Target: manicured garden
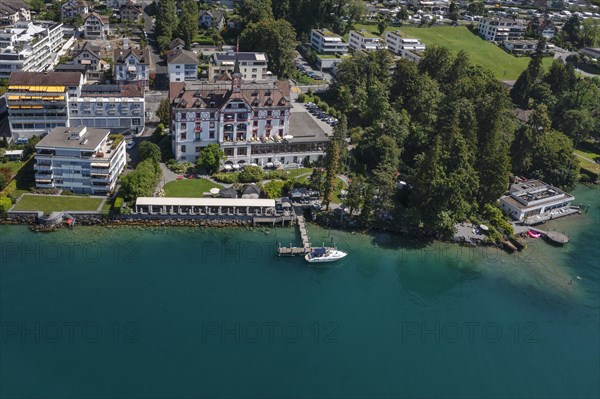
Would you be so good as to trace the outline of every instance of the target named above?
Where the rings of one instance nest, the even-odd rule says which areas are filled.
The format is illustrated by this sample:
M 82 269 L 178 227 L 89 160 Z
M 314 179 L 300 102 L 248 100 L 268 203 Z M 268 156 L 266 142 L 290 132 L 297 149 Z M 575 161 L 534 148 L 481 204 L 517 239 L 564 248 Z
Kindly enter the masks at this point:
M 516 80 L 522 71 L 526 69 L 530 59 L 529 57 L 516 57 L 509 54 L 497 46 L 481 38 L 463 26 L 447 26 L 421 27 L 405 25 L 401 27 L 387 26 L 386 31 L 400 30 L 407 37 L 415 37 L 419 39 L 427 46 L 437 45 L 445 47 L 455 54 L 462 50 L 468 53 L 471 61 L 492 71 L 496 78 L 503 80 Z M 354 29 L 364 29 L 372 33 L 377 33 L 377 25 L 354 24 Z M 547 69 L 552 61 L 552 57 L 544 57 L 543 64 Z
M 96 211 L 102 202 L 102 198 L 93 198 L 82 196 L 42 195 L 24 194 L 13 208 L 16 211 L 42 211 L 46 213 L 65 211 Z
M 185 179 L 173 181 L 168 183 L 164 186 L 165 196 L 168 197 L 186 197 L 190 198 L 203 197 L 204 192 L 208 192 L 212 188 L 222 189 L 223 186 L 212 182 L 206 179 L 199 178 L 201 179 Z

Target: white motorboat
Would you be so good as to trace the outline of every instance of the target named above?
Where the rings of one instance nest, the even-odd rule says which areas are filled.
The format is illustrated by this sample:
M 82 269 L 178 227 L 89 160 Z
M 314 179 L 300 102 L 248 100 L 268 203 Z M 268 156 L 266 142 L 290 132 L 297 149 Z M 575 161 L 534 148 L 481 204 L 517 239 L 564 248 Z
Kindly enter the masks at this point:
M 319 247 L 313 248 L 311 252 L 306 254 L 304 259 L 309 263 L 320 263 L 331 262 L 339 260 L 347 256 L 347 253 L 332 248 Z

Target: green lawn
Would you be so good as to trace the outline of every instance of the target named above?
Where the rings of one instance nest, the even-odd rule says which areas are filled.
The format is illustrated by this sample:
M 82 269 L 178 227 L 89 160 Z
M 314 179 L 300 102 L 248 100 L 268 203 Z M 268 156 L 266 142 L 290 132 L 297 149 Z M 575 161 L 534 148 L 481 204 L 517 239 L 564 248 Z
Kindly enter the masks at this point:
M 222 189 L 223 186 L 212 182 L 206 179 L 184 179 L 182 180 L 178 180 L 167 183 L 164 187 L 166 197 L 185 197 L 190 198 L 203 197 L 203 193 L 208 192 L 212 188 Z
M 576 157 L 580 164 L 581 168 L 586 169 L 597 175 L 600 175 L 600 164 L 588 160 L 581 157 L 582 156 L 587 158 L 593 160 L 597 159 L 595 158 L 600 156 L 600 154 L 597 154 L 580 150 L 575 150 L 575 153 L 581 155 Z
M 406 26 L 398 27 L 388 26 L 385 31 L 399 30 L 407 37 L 416 37 L 428 46 L 437 45 L 445 47 L 456 54 L 460 50 L 466 51 L 474 64 L 479 64 L 492 71 L 497 79 L 504 80 L 516 80 L 520 74 L 527 66 L 530 61 L 530 57 L 514 57 L 495 45 L 482 39 L 463 26 L 444 26 L 426 27 Z M 365 29 L 377 35 L 377 25 L 369 25 L 355 24 L 354 29 Z M 552 62 L 552 58 L 546 56 L 543 60 L 543 64 L 547 69 Z
M 7 161 L 9 162 L 4 162 L 0 163 L 0 167 L 2 168 L 6 167 L 10 168 L 11 172 L 13 175 L 17 173 L 21 167 L 26 163 L 22 161 Z
M 45 213 L 49 213 L 57 211 L 96 211 L 100 205 L 102 199 L 77 196 L 60 196 L 38 195 L 24 194 L 14 207 L 13 210 L 18 211 L 42 211 Z

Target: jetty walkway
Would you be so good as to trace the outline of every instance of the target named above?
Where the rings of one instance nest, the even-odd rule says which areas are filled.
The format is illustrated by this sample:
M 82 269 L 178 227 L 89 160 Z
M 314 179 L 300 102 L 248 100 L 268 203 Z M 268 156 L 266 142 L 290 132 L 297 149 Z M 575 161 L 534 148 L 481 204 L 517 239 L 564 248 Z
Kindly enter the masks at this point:
M 285 256 L 304 255 L 308 253 L 312 252 L 313 248 L 309 237 L 305 220 L 304 216 L 297 215 L 296 218 L 296 223 L 298 227 L 300 234 L 302 242 L 302 247 L 293 246 L 290 242 L 290 245 L 285 247 L 280 245 L 277 251 L 279 256 Z M 328 249 L 335 249 L 333 248 L 325 247 Z

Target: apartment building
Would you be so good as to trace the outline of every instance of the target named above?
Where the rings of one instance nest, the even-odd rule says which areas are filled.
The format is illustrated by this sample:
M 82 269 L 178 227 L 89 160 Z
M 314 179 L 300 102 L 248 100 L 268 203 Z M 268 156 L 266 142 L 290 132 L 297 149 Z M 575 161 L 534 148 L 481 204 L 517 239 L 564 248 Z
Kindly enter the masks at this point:
M 505 49 L 510 52 L 516 54 L 522 55 L 526 54 L 530 54 L 536 51 L 537 47 L 538 41 L 534 40 L 505 40 L 502 44 Z
M 249 52 L 238 52 L 237 57 L 239 63 L 239 67 L 244 80 L 249 81 L 259 81 L 268 79 L 270 75 L 268 71 L 268 59 L 265 53 Z M 233 73 L 234 67 L 236 62 L 236 52 L 227 52 L 225 53 L 215 53 L 212 57 L 208 72 L 208 81 L 217 81 L 222 75 Z
M 130 130 L 136 133 L 143 131 L 145 109 L 144 92 L 134 85 L 108 85 L 84 84 L 83 75 L 77 72 L 55 72 L 45 73 L 17 72 L 10 76 L 7 97 L 9 111 L 9 125 L 13 138 L 30 137 L 47 133 L 55 127 L 70 127 L 83 125 L 98 128 L 107 128 L 116 133 Z
M 505 40 L 518 40 L 523 39 L 526 30 L 526 26 L 519 21 L 507 19 L 491 18 L 484 18 L 479 21 L 478 28 L 479 35 L 486 40 L 496 42 L 501 42 Z
M 56 127 L 69 127 L 69 98 L 79 96 L 83 80 L 82 74 L 75 72 L 12 72 L 8 82 L 7 97 L 9 127 L 13 138 L 24 137 L 28 138 L 46 133 Z
M 185 50 L 171 50 L 167 56 L 168 71 L 169 77 L 169 82 L 175 82 L 194 81 L 198 79 L 198 66 L 199 62 L 197 56 L 194 52 Z
M 83 19 L 84 21 L 83 26 L 84 38 L 89 39 L 107 39 L 110 33 L 109 18 L 110 17 L 106 16 L 100 15 L 96 13 L 92 13 L 83 15 Z
M 121 84 L 136 84 L 142 88 L 147 89 L 149 85 L 149 68 L 150 58 L 148 49 L 132 49 L 116 49 L 113 56 L 114 66 L 114 75 L 116 83 Z
M 106 195 L 114 190 L 119 175 L 125 166 L 126 160 L 125 141 L 111 136 L 109 129 L 97 129 L 84 126 L 71 128 L 67 127 L 57 127 L 50 131 L 36 146 L 35 163 L 34 168 L 37 189 L 54 188 L 69 190 L 78 194 Z
M 82 85 L 79 97 L 69 99 L 69 126 L 84 126 L 100 128 L 107 128 L 116 133 L 130 131 L 135 134 L 141 133 L 144 128 L 145 103 L 144 92 L 135 85 Z
M 0 4 L 0 25 L 11 25 L 16 23 L 20 21 L 31 21 L 30 6 L 23 0 L 3 0 Z
M 382 49 L 386 49 L 387 47 L 383 39 L 365 30 L 351 30 L 349 33 L 349 47 L 356 51 L 373 51 Z
M 218 144 L 225 152 L 228 163 L 241 165 L 246 164 L 266 165 L 270 162 L 301 162 L 306 158 L 314 160 L 323 155 L 327 140 L 326 135 L 318 129 L 313 130 L 312 118 L 304 109 L 291 125 L 290 118 L 292 108 L 289 81 L 245 83 L 237 65 L 232 76 L 232 81 L 227 83 L 214 83 L 192 82 L 170 83 L 170 98 L 173 114 L 171 129 L 173 140 L 173 152 L 177 160 L 194 161 L 202 149 L 210 144 Z
M 419 39 L 403 37 L 400 31 L 394 31 L 392 32 L 386 32 L 385 37 L 385 41 L 388 49 L 395 54 L 402 56 L 405 56 L 409 52 L 418 53 L 424 51 L 426 47 Z
M 13 71 L 38 71 L 51 70 L 57 61 L 57 54 L 64 42 L 63 35 L 63 25 L 59 23 L 49 22 L 22 22 L 20 21 L 11 26 L 0 28 L 0 78 L 8 78 Z
M 344 42 L 341 36 L 335 34 L 327 29 L 311 29 L 310 42 L 311 46 L 317 53 L 329 55 L 340 54 L 345 54 L 348 50 L 348 43 Z

